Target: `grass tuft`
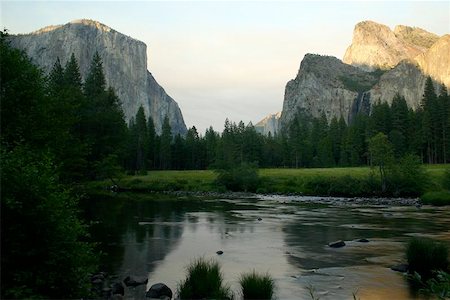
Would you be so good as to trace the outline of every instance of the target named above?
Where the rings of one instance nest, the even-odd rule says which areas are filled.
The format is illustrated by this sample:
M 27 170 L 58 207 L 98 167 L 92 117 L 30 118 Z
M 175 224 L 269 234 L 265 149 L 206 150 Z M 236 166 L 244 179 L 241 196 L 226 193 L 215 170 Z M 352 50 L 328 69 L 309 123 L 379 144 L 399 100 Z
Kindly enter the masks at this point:
M 187 277 L 178 287 L 177 291 L 180 299 L 233 299 L 233 295 L 229 287 L 223 284 L 223 276 L 218 262 L 211 260 L 206 260 L 201 258 L 194 261 L 189 265 L 187 267 Z
M 259 274 L 254 271 L 250 273 L 246 273 L 242 275 L 239 281 L 241 286 L 243 297 L 245 299 L 271 299 L 273 295 L 274 291 L 274 281 L 270 275 L 266 273 L 267 274 Z
M 449 265 L 448 256 L 448 248 L 445 244 L 426 238 L 414 238 L 407 244 L 406 254 L 409 266 L 409 271 L 412 275 L 415 271 L 425 280 L 431 278 L 434 271 L 447 271 Z

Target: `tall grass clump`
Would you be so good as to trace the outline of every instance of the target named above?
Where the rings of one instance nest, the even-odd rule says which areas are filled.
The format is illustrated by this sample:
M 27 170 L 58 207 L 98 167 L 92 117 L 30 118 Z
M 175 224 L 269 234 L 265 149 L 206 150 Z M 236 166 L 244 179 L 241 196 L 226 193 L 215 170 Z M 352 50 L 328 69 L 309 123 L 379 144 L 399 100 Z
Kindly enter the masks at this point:
M 229 287 L 223 284 L 223 276 L 218 262 L 211 260 L 206 260 L 201 258 L 194 261 L 189 265 L 187 267 L 187 278 L 179 284 L 177 291 L 180 299 L 233 299 L 233 295 Z
M 271 299 L 274 293 L 274 281 L 270 275 L 266 273 L 267 274 L 259 274 L 254 271 L 252 272 L 243 274 L 240 278 L 239 283 L 240 283 L 243 296 L 244 299 Z
M 449 191 L 450 191 L 450 168 L 447 168 L 444 173 L 444 175 L 442 181 L 442 186 Z
M 433 274 L 433 271 L 447 271 L 449 266 L 448 255 L 448 248 L 445 244 L 430 239 L 422 238 L 414 238 L 407 244 L 406 254 L 409 267 L 409 271 L 412 275 L 416 271 L 424 280 L 431 278 Z

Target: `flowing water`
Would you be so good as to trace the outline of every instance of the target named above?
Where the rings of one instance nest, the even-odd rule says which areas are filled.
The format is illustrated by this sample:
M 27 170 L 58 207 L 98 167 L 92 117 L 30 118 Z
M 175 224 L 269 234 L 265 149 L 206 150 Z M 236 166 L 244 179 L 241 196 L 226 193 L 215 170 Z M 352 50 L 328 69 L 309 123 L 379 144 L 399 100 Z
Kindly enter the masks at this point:
M 97 197 L 86 203 L 86 218 L 92 223 L 91 230 L 93 239 L 99 242 L 103 253 L 102 268 L 118 281 L 129 275 L 149 278 L 147 286 L 126 289 L 126 298 L 145 298 L 145 289 L 155 283 L 164 282 L 175 292 L 178 284 L 185 276 L 185 267 L 191 261 L 200 257 L 216 259 L 221 264 L 225 279 L 239 299 L 238 282 L 240 274 L 254 270 L 268 273 L 275 279 L 277 299 L 312 299 L 310 293 L 321 299 L 353 299 L 353 293 L 360 299 L 410 299 L 419 298 L 410 289 L 403 275 L 390 269 L 392 265 L 404 262 L 405 243 L 413 236 L 426 236 L 450 243 L 450 208 L 403 206 L 364 205 L 347 202 L 342 206 L 342 200 L 329 198 L 325 201 L 304 197 L 261 196 L 253 198 L 223 199 L 178 198 L 166 195 L 121 194 Z M 336 249 L 328 247 L 328 243 L 336 240 L 345 240 L 346 247 Z M 357 242 L 361 238 L 369 239 L 368 243 Z M 223 255 L 216 255 L 217 250 L 223 250 Z

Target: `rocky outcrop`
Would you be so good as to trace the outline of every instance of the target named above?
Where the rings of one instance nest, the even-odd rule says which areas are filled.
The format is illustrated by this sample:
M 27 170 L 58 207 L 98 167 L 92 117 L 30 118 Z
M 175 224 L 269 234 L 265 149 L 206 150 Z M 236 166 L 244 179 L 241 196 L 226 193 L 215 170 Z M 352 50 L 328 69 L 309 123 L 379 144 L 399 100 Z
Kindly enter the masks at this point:
M 302 61 L 296 78 L 288 82 L 285 91 L 285 96 L 282 114 L 280 120 L 281 128 L 290 122 L 298 111 L 301 110 L 315 117 L 319 117 L 324 113 L 329 121 L 334 117 L 338 118 L 342 117 L 346 120 L 350 119 L 353 110 L 361 110 L 363 106 L 355 108 L 353 104 L 359 100 L 364 100 L 364 92 L 370 89 L 377 81 L 377 75 L 372 73 L 366 72 L 358 68 L 344 63 L 335 57 L 307 54 Z
M 408 106 L 414 109 L 418 108 L 422 97 L 427 76 L 431 76 L 435 83 L 436 93 L 443 82 L 450 89 L 450 34 L 440 37 L 419 28 L 398 25 L 393 31 L 387 26 L 369 21 L 356 24 L 352 44 L 346 51 L 343 62 L 333 57 L 307 54 L 301 63 L 297 77 L 287 83 L 280 125 L 282 130 L 300 109 L 317 118 L 324 113 L 329 122 L 333 117 L 342 117 L 347 121 L 351 121 L 356 114 L 360 112 L 370 113 L 373 103 L 386 102 L 390 104 L 397 93 L 405 97 Z
M 269 134 L 273 136 L 277 134 L 279 130 L 279 120 L 281 116 L 281 112 L 277 112 L 277 113 L 269 115 L 260 121 L 254 126 L 257 132 L 266 136 L 270 135 Z
M 86 78 L 93 55 L 97 51 L 102 58 L 107 85 L 114 88 L 122 103 L 123 110 L 127 121 L 134 117 L 139 107 L 143 106 L 147 116 L 152 116 L 157 132 L 160 132 L 163 118 L 168 115 L 173 132 L 184 134 L 186 130 L 182 114 L 177 104 L 155 80 L 151 73 L 147 69 L 147 47 L 144 43 L 116 31 L 96 21 L 88 20 L 76 20 L 64 25 L 50 26 L 28 34 L 11 36 L 11 46 L 24 50 L 31 59 L 45 71 L 49 72 L 58 56 L 64 66 L 73 52 L 78 61 L 82 77 Z
M 413 59 L 426 51 L 437 41 L 439 37 L 422 29 L 400 25 L 396 26 L 393 31 L 387 26 L 371 21 L 364 21 L 357 24 L 354 29 L 352 44 L 347 48 L 342 62 L 360 67 L 365 70 L 384 69 L 389 69 L 394 67 L 404 59 Z

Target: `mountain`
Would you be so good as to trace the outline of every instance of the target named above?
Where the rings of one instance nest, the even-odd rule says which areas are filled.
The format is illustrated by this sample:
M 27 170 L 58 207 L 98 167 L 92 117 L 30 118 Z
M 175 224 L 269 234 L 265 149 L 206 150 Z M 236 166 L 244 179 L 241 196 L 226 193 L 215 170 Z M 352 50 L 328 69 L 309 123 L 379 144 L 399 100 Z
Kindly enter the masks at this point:
M 113 87 L 121 101 L 125 117 L 127 122 L 136 115 L 138 108 L 142 105 L 147 116 L 152 116 L 156 130 L 160 134 L 164 116 L 168 116 L 173 132 L 183 134 L 187 131 L 181 111 L 177 104 L 156 81 L 153 76 L 147 69 L 147 48 L 146 44 L 116 31 L 107 26 L 96 21 L 82 19 L 70 22 L 64 25 L 50 26 L 28 34 L 10 36 L 11 46 L 24 50 L 34 63 L 41 67 L 46 72 L 50 72 L 58 56 L 63 66 L 68 60 L 73 52 L 80 66 L 80 73 L 84 79 L 87 75 L 93 55 L 97 51 L 102 59 L 107 85 Z
M 281 127 L 283 127 L 291 121 L 299 109 L 304 111 L 315 117 L 319 117 L 324 113 L 329 121 L 334 117 L 338 118 L 342 117 L 346 120 L 351 118 L 352 112 L 356 113 L 359 109 L 359 106 L 355 108 L 355 102 L 364 100 L 364 92 L 370 89 L 378 80 L 377 75 L 372 73 L 366 72 L 358 68 L 344 63 L 335 57 L 310 54 L 306 54 L 301 63 L 299 71 L 295 79 L 288 82 L 286 86 L 282 114 L 280 119 Z
M 414 109 L 419 107 L 427 76 L 431 76 L 434 81 L 437 93 L 441 83 L 450 88 L 450 35 L 438 36 L 419 28 L 399 25 L 392 31 L 387 26 L 370 21 L 364 21 L 355 26 L 352 44 L 347 50 L 342 61 L 334 57 L 308 54 L 302 60 L 299 71 L 295 79 L 288 82 L 286 86 L 282 114 L 280 120 L 281 128 L 285 127 L 294 116 L 298 110 L 302 110 L 317 118 L 324 113 L 329 122 L 333 117 L 342 117 L 349 123 L 358 112 L 370 113 L 371 107 L 374 103 L 383 102 L 391 103 L 393 98 L 397 93 L 405 97 L 408 106 Z
M 273 136 L 277 134 L 279 130 L 279 119 L 281 115 L 281 112 L 278 112 L 274 114 L 271 114 L 260 121 L 254 126 L 257 132 L 258 132 L 268 137 L 269 133 Z
M 346 50 L 343 60 L 344 63 L 354 65 L 366 70 L 383 69 L 389 69 L 394 67 L 404 59 L 413 59 L 419 55 L 427 51 L 439 38 L 438 36 L 419 28 L 399 25 L 392 31 L 388 26 L 371 21 L 364 21 L 357 24 L 354 29 L 352 43 Z

